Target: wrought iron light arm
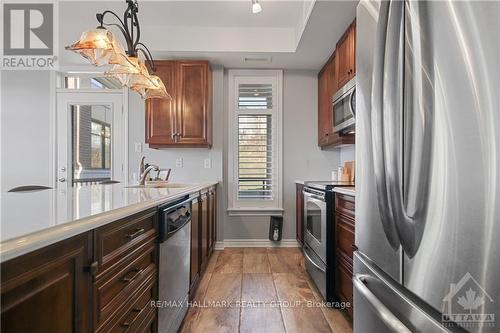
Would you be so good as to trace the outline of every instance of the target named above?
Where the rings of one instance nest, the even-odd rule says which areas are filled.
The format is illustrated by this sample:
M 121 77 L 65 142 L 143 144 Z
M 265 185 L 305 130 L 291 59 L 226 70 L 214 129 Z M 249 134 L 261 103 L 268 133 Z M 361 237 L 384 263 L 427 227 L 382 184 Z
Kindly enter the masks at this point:
M 141 33 L 140 26 L 137 15 L 138 11 L 138 4 L 137 0 L 125 0 L 128 6 L 123 15 L 123 20 L 115 13 L 113 11 L 107 10 L 102 13 L 95 14 L 100 25 L 98 28 L 105 29 L 105 26 L 115 26 L 121 31 L 125 39 L 127 46 L 127 54 L 132 57 L 137 57 L 140 50 L 144 55 L 147 63 L 153 72 L 157 71 L 150 51 L 143 43 L 139 42 Z M 104 23 L 104 17 L 109 14 L 118 20 L 119 24 L 115 23 Z

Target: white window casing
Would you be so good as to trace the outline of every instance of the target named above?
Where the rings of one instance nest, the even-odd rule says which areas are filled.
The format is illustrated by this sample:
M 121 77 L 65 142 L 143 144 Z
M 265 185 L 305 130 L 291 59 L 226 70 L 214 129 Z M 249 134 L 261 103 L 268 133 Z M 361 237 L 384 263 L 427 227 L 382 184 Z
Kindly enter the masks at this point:
M 283 115 L 282 88 L 283 74 L 281 70 L 228 70 L 229 101 L 228 114 L 229 118 L 228 143 L 228 211 L 230 215 L 281 215 L 283 211 L 282 160 L 282 121 Z

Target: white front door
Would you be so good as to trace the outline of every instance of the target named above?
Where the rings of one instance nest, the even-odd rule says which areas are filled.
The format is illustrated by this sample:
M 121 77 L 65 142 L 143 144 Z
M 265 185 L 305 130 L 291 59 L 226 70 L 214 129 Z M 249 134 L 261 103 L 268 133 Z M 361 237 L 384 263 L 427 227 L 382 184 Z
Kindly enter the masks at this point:
M 126 123 L 123 110 L 123 93 L 98 91 L 94 92 L 82 92 L 74 91 L 61 91 L 57 93 L 57 188 L 64 188 L 69 186 L 93 184 L 111 180 L 122 182 L 126 180 L 125 168 L 127 144 L 124 127 Z

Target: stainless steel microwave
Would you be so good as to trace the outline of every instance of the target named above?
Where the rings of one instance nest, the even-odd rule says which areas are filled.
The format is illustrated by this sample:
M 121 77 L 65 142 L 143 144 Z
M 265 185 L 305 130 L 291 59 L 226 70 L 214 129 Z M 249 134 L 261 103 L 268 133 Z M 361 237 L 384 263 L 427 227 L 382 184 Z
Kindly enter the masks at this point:
M 346 133 L 354 130 L 355 120 L 356 89 L 356 78 L 353 78 L 348 82 L 333 96 L 332 101 L 332 110 L 333 128 L 333 132 L 338 133 Z

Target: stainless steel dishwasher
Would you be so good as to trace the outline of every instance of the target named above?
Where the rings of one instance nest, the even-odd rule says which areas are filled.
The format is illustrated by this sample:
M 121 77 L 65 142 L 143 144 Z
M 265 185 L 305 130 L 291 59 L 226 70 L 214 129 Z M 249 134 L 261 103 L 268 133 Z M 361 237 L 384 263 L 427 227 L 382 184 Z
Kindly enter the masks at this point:
M 190 251 L 191 217 L 191 199 L 187 197 L 175 203 L 168 204 L 159 208 L 159 216 L 160 220 L 159 229 L 159 241 L 160 245 L 159 258 L 159 300 L 161 305 L 158 310 L 159 324 L 159 332 L 164 333 L 176 333 L 180 326 L 188 309 L 188 300 L 190 277 Z

